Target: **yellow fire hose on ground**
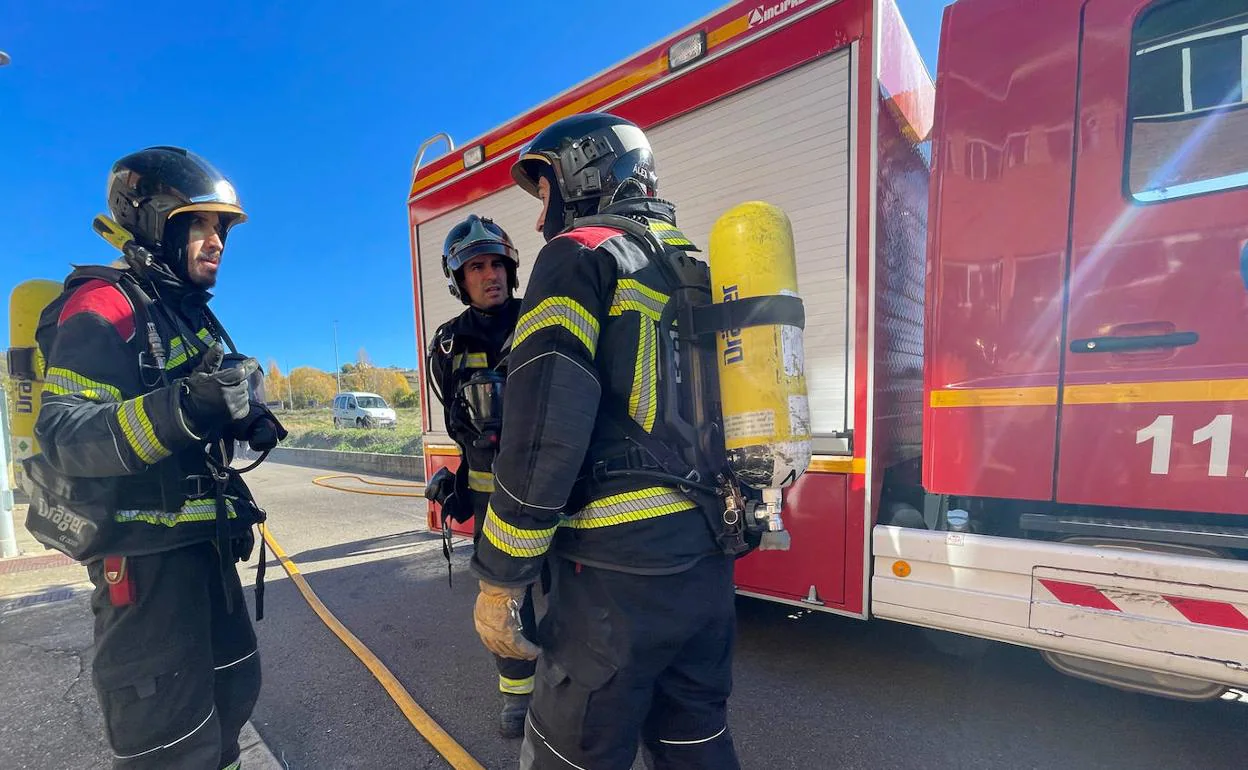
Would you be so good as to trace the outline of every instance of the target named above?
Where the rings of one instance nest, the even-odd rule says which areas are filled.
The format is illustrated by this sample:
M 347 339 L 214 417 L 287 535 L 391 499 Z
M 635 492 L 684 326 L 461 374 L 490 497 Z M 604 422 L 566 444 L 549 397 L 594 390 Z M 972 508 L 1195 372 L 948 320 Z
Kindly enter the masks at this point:
M 448 762 L 454 770 L 486 770 L 483 766 L 478 762 L 461 746 L 425 711 L 421 708 L 382 661 L 325 607 L 300 572 L 273 537 L 266 524 L 260 524 L 262 536 L 286 572 L 315 613 L 369 670 L 380 683 L 411 724 Z M 349 492 L 387 496 L 418 497 L 422 494 L 409 492 L 387 492 L 336 486 L 324 482 L 331 479 L 347 478 L 357 480 L 367 485 L 424 488 L 423 484 L 384 482 L 372 482 L 357 476 L 343 475 L 318 477 L 312 481 L 319 486 Z
M 366 485 L 384 487 L 410 488 L 422 491 L 425 487 L 425 483 L 389 482 L 371 481 L 357 475 L 343 474 L 321 476 L 313 479 L 312 483 L 319 486 L 340 491 L 362 494 L 397 497 L 424 497 L 422 492 L 390 492 L 356 488 L 332 484 L 327 482 L 338 479 L 352 479 Z

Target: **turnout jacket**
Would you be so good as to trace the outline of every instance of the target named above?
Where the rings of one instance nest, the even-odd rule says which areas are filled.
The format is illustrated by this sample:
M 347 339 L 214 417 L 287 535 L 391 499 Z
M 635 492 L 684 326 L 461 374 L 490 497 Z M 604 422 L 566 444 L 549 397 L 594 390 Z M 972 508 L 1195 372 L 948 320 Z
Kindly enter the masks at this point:
M 495 488 L 472 563 L 476 576 L 498 585 L 523 585 L 537 580 L 546 553 L 593 566 L 639 574 L 669 574 L 684 571 L 709 554 L 720 553 L 714 534 L 698 504 L 667 483 L 644 477 L 598 478 L 593 471 L 596 463 L 622 457 L 632 444 L 618 421 L 624 414 L 653 437 L 669 445 L 673 437 L 658 418 L 663 412 L 660 380 L 670 368 L 660 359 L 659 322 L 673 290 L 640 238 L 613 227 L 577 227 L 551 240 L 537 256 L 516 327 L 509 359 L 501 447 L 494 464 Z M 623 215 L 645 224 L 664 249 L 697 250 L 675 226 L 674 206 L 656 199 L 634 199 L 615 204 L 602 213 Z
M 222 436 L 196 434 L 181 409 L 179 379 L 192 373 L 210 344 L 223 334 L 206 307 L 212 295 L 169 277 L 141 282 L 129 268 L 78 267 L 66 280 L 63 293 L 44 310 L 36 340 L 46 363 L 44 392 L 35 429 L 44 457 L 55 473 L 68 477 L 118 478 L 109 508 L 114 524 L 106 553 L 124 555 L 158 552 L 216 538 L 216 501 L 204 447 Z M 232 482 L 225 498 L 231 536 L 240 535 L 263 517 L 244 487 Z M 139 319 L 151 322 L 165 354 L 163 380 L 149 349 L 149 331 Z M 136 288 L 155 304 L 136 314 Z
M 479 438 L 457 396 L 458 389 L 481 369 L 500 368 L 520 311 L 521 299 L 509 298 L 504 304 L 489 312 L 471 307 L 436 330 L 430 344 L 431 373 L 442 396 L 445 426 L 452 440 L 459 446 L 463 459 L 456 473 L 456 493 L 460 500 L 471 501 L 473 514 L 481 518 L 485 515 L 490 493 L 494 490 L 493 463 L 498 450 L 498 446 L 476 446 L 473 442 Z

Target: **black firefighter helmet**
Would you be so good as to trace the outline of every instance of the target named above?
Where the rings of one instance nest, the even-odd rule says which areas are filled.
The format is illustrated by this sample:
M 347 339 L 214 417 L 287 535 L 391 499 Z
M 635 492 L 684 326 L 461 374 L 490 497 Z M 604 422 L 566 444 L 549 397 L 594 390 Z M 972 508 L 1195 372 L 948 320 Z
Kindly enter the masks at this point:
M 658 179 L 651 145 L 640 128 L 628 120 L 606 113 L 585 113 L 562 118 L 541 131 L 521 152 L 511 171 L 514 182 L 531 195 L 538 197 L 538 180 L 544 173 L 552 177 L 557 189 L 552 190 L 551 204 L 561 203 L 564 227 L 569 226 L 575 217 L 593 214 L 612 203 L 629 198 L 654 197 L 657 193 Z
M 231 227 L 248 219 L 234 187 L 215 167 L 199 156 L 185 149 L 171 146 L 153 146 L 128 155 L 115 162 L 110 173 L 107 196 L 109 209 L 115 222 L 128 230 L 139 244 L 153 252 L 179 275 L 185 270 L 181 256 L 189 226 L 189 217 L 182 217 L 175 228 L 169 227 L 170 221 L 179 215 L 195 212 L 217 212 L 220 216 L 221 225 L 218 233 L 223 242 Z
M 467 306 L 471 301 L 460 285 L 463 266 L 474 257 L 484 254 L 503 256 L 506 260 L 509 294 L 518 288 L 519 252 L 504 229 L 490 219 L 472 214 L 451 229 L 444 242 L 442 258 L 442 268 L 447 279 L 449 292 Z

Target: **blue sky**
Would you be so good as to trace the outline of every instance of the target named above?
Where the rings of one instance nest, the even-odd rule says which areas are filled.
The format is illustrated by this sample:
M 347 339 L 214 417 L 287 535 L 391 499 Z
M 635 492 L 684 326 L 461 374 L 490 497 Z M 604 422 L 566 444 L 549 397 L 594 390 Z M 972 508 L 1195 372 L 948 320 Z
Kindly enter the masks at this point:
M 2 339 L 8 344 L 8 292 L 27 277 L 62 279 L 72 263 L 103 263 L 116 255 L 90 228 L 92 216 L 105 211 L 105 181 L 113 160 L 153 143 L 187 146 L 210 160 L 235 182 L 251 219 L 231 234 L 213 306 L 243 351 L 282 366 L 334 367 L 333 320 L 338 320 L 339 358 L 349 362 L 362 347 L 376 365 L 416 366 L 405 200 L 412 157 L 421 140 L 441 130 L 464 142 L 725 5 L 717 0 L 670 0 L 638 6 L 605 0 L 580 0 L 571 16 L 555 0 L 457 2 L 283 3 L 220 0 L 210 3 L 148 3 L 84 2 L 15 0 L 0 4 L 0 46 L 14 61 L 0 70 L 0 295 L 5 303 Z M 898 0 L 902 11 L 933 74 L 942 0 Z

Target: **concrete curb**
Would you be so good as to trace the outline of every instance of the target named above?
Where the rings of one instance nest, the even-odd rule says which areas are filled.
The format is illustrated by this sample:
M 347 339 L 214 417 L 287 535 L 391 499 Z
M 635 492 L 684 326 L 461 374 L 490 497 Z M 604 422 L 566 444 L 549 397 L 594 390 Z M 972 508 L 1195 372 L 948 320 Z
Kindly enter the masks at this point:
M 278 760 L 260 736 L 249 720 L 240 732 L 239 741 L 241 750 L 240 757 L 240 767 L 249 770 L 286 770 L 287 766 Z
M 298 448 L 279 447 L 271 451 L 268 460 L 283 464 L 340 471 L 373 474 L 417 481 L 424 481 L 423 457 L 419 456 Z

